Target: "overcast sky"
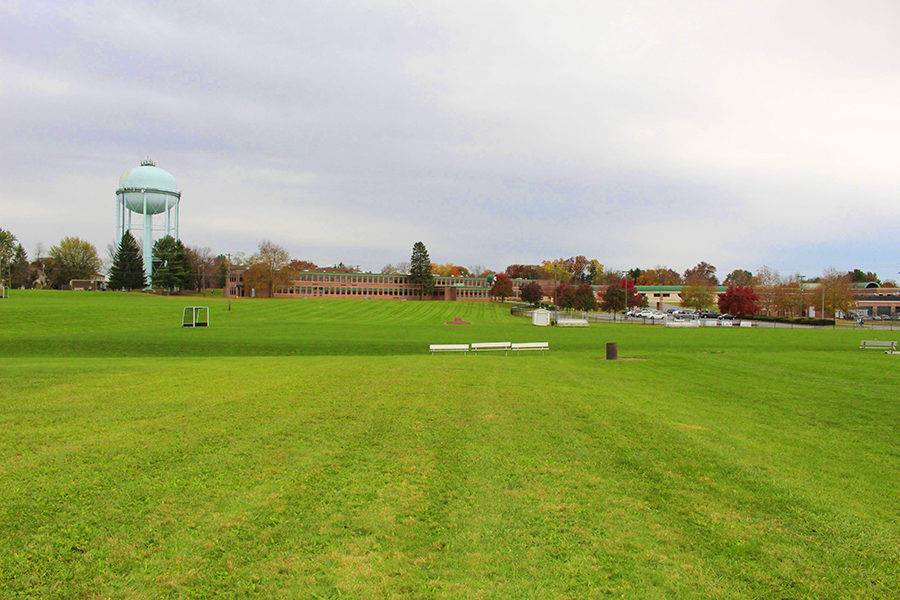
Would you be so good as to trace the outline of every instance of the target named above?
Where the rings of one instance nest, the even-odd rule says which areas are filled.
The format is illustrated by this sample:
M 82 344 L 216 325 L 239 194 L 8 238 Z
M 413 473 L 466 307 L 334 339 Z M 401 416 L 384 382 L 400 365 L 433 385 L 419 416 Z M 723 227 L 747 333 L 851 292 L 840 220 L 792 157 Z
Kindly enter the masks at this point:
M 867 2 L 651 2 L 483 1 L 301 2 L 52 2 L 3 0 L 0 11 L 0 226 L 15 233 L 30 255 L 39 241 L 46 249 L 67 235 L 88 239 L 104 256 L 115 235 L 115 192 L 119 176 L 148 156 L 174 175 L 182 192 L 180 237 L 188 244 L 250 254 L 266 238 L 317 264 L 347 263 L 374 270 L 409 258 L 414 241 L 424 241 L 434 262 L 493 267 L 582 254 L 613 268 L 667 266 L 681 271 L 705 259 L 723 275 L 735 268 L 770 267 L 814 277 L 827 267 L 871 269 L 888 279 L 900 272 L 900 1 Z

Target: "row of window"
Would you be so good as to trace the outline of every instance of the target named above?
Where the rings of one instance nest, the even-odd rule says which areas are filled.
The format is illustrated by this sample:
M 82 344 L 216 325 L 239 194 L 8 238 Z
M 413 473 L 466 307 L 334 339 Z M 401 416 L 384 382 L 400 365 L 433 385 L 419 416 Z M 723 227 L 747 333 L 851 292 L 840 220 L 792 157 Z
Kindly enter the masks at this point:
M 482 289 L 462 289 L 457 291 L 457 297 L 464 298 L 488 298 L 490 293 L 488 288 L 484 288 Z
M 403 297 L 418 297 L 418 290 L 414 288 L 364 288 L 317 286 L 278 286 L 274 289 L 276 294 L 297 295 L 332 296 L 380 296 Z M 489 298 L 489 289 L 475 289 L 461 289 L 457 291 L 457 298 Z
M 460 285 L 485 287 L 483 286 L 491 287 L 486 278 L 470 278 L 448 277 L 434 277 L 435 284 L 439 286 L 455 286 Z
M 401 284 L 408 280 L 408 275 L 354 274 L 314 273 L 302 273 L 297 280 L 312 282 L 360 283 Z M 471 278 L 435 277 L 435 284 L 441 286 L 460 285 L 484 287 L 489 285 L 485 278 Z
M 400 288 L 396 289 L 382 288 L 362 288 L 306 286 L 280 286 L 275 288 L 275 294 L 330 296 L 418 296 L 418 291 L 412 288 Z
M 395 284 L 406 283 L 407 276 L 397 275 L 353 274 L 320 273 L 302 273 L 297 280 L 304 281 L 337 282 L 338 283 L 370 283 Z

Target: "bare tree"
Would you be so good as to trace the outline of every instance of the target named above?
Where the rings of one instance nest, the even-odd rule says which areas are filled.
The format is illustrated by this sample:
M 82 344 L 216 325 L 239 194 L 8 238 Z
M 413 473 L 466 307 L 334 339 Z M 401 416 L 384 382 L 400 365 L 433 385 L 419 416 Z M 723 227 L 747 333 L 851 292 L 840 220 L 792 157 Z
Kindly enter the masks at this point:
M 624 273 L 622 271 L 614 269 L 606 269 L 604 268 L 597 279 L 594 282 L 601 285 L 618 285 L 624 277 Z
M 198 291 L 208 288 L 213 287 L 213 281 L 216 276 L 218 267 L 216 258 L 209 247 L 190 246 L 195 272 L 196 286 Z
M 396 264 L 395 269 L 397 274 L 409 274 L 411 266 L 410 262 L 404 261 Z
M 779 277 L 772 291 L 773 299 L 773 308 L 776 313 L 782 316 L 793 317 L 802 313 L 803 308 L 809 304 L 801 285 L 799 276 L 795 274 L 787 277 Z
M 106 244 L 106 256 L 102 260 L 102 268 L 103 272 L 108 273 L 110 269 L 114 262 L 117 251 L 117 246 L 113 244 Z
M 781 277 L 777 270 L 774 270 L 764 265 L 758 269 L 757 273 L 753 277 L 751 281 L 751 285 L 759 297 L 759 303 L 763 311 L 767 314 L 776 314 L 775 304 L 776 296 L 776 291 L 781 282 Z

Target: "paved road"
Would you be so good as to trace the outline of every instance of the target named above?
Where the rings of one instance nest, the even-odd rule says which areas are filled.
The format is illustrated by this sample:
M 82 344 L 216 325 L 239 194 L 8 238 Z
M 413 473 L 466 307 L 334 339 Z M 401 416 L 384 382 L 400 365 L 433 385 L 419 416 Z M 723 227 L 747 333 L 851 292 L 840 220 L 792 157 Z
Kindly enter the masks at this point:
M 871 321 L 867 321 L 861 328 L 849 322 L 836 324 L 838 329 L 857 329 L 861 331 L 897 331 L 900 336 L 900 323 Z M 799 329 L 822 328 L 828 328 L 832 326 L 819 326 L 751 320 L 754 327 Z M 666 320 L 660 320 L 629 318 L 617 314 L 614 321 L 618 323 L 664 326 Z M 613 322 L 613 316 L 608 313 L 590 313 L 589 320 L 593 322 Z

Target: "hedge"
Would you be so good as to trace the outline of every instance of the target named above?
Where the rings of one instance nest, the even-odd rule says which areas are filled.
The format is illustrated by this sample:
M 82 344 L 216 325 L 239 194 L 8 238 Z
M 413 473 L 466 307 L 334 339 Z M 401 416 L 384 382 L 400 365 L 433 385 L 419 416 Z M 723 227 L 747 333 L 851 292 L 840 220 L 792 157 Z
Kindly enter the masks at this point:
M 804 317 L 793 318 L 767 315 L 756 315 L 750 318 L 754 320 L 772 322 L 799 324 L 818 326 L 834 326 L 836 322 L 832 319 L 823 319 Z

